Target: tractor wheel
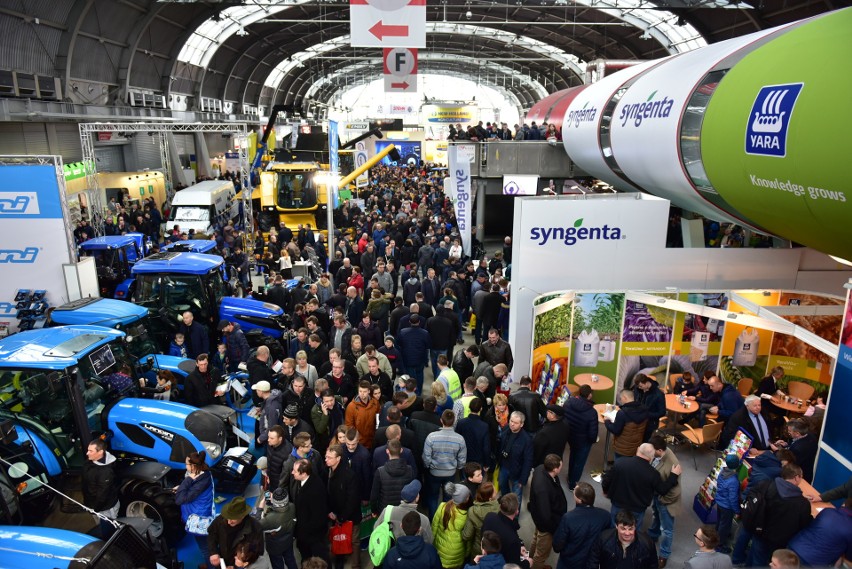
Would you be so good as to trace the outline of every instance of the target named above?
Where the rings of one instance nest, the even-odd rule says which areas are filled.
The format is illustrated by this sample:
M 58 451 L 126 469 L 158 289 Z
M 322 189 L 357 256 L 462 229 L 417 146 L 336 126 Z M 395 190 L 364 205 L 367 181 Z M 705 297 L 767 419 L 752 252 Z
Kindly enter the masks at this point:
M 175 503 L 173 493 L 159 486 L 139 481 L 125 486 L 126 492 L 121 501 L 121 512 L 124 517 L 144 517 L 154 520 L 149 531 L 153 537 L 164 537 L 170 546 L 175 546 L 186 534 L 179 507 Z

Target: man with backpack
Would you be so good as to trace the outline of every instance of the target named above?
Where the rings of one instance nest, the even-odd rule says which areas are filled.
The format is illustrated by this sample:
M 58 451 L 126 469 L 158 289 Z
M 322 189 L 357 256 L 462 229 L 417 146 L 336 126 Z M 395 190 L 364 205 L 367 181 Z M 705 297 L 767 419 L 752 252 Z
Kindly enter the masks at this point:
M 395 545 L 386 554 L 383 565 L 384 569 L 439 569 L 441 565 L 437 551 L 433 545 L 426 542 L 421 534 L 422 528 L 422 521 L 420 515 L 414 511 L 409 511 L 402 519 L 402 528 L 404 535 L 398 537 Z
M 802 469 L 797 465 L 790 463 L 781 468 L 781 477 L 761 483 L 747 496 L 741 510 L 743 528 L 752 534 L 752 543 L 747 566 L 767 566 L 774 550 L 784 548 L 794 535 L 809 525 L 812 520 L 810 505 L 798 485 L 802 479 Z

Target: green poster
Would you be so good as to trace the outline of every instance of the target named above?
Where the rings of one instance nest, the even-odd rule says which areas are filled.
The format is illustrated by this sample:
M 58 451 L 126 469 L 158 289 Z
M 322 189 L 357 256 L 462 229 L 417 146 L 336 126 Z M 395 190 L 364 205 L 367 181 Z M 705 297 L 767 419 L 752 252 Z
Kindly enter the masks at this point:
M 852 240 L 848 239 L 848 223 L 852 216 L 852 188 L 848 172 L 849 154 L 847 139 L 852 127 L 852 114 L 847 109 L 852 88 L 852 75 L 848 68 L 848 55 L 852 53 L 852 10 L 842 10 L 823 15 L 783 33 L 746 56 L 724 76 L 709 101 L 701 134 L 701 152 L 706 171 L 713 187 L 733 208 L 775 234 L 843 258 L 852 259 Z

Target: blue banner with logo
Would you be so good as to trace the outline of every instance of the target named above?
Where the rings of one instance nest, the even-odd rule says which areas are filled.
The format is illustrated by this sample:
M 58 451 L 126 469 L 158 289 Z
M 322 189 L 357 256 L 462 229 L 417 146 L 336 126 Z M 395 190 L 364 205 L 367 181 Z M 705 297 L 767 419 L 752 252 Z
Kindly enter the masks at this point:
M 329 154 L 330 174 L 336 177 L 339 173 L 339 146 L 338 125 L 337 121 L 328 121 L 329 150 Z M 339 193 L 336 183 L 333 188 L 333 208 L 337 208 L 339 204 Z
M 29 219 L 62 218 L 62 210 L 59 194 L 56 170 L 53 165 L 10 165 L 2 167 L 2 176 L 0 176 L 0 219 Z

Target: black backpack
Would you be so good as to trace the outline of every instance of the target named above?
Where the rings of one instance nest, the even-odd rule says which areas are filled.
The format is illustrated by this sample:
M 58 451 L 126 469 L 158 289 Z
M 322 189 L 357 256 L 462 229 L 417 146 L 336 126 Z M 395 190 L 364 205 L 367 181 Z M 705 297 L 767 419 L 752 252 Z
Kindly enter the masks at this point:
M 746 495 L 741 505 L 741 521 L 744 527 L 753 534 L 759 537 L 763 535 L 767 521 L 767 504 L 770 487 L 774 485 L 774 480 L 769 480 L 761 483 Z

